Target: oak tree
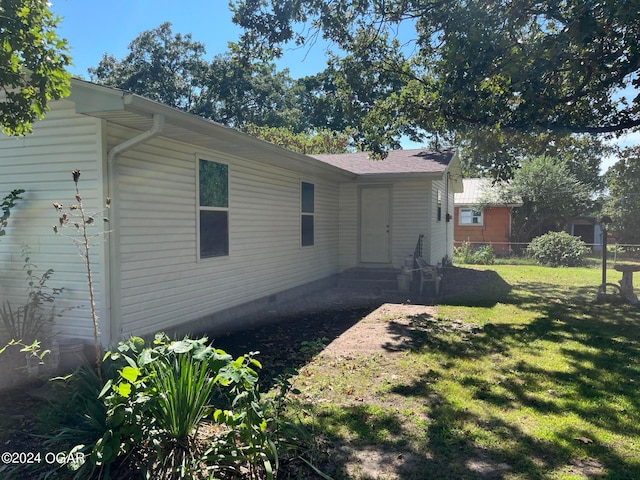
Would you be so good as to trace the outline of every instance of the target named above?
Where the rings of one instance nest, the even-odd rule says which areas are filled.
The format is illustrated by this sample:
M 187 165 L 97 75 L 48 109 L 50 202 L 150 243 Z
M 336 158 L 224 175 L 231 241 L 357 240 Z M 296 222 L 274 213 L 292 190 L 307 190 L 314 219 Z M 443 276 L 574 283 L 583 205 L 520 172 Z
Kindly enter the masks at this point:
M 640 205 L 640 146 L 625 148 L 621 153 L 620 158 L 614 165 L 609 168 L 605 176 L 608 190 L 603 210 L 612 220 L 610 228 L 615 232 L 616 237 L 621 243 L 640 244 Z
M 109 54 L 105 54 L 97 66 L 89 69 L 90 78 L 95 82 L 112 86 L 135 93 L 168 105 L 188 111 L 194 111 L 206 86 L 206 76 L 210 64 L 204 59 L 205 49 L 204 44 L 194 41 L 190 35 L 173 34 L 171 24 L 167 22 L 154 29 L 142 32 L 128 45 L 129 53 L 120 60 Z
M 33 120 L 43 118 L 51 101 L 69 95 L 70 76 L 66 69 L 71 63 L 66 40 L 60 38 L 56 30 L 59 20 L 51 11 L 47 0 L 0 0 L 0 125 L 4 133 L 11 135 L 22 135 L 30 132 Z
M 640 75 L 640 45 L 640 10 L 637 0 L 556 0 L 552 1 L 518 0 L 235 0 L 232 4 L 235 22 L 245 30 L 240 42 L 245 51 L 261 52 L 264 56 L 279 56 L 285 43 L 310 44 L 320 35 L 334 43 L 336 48 L 358 60 L 375 59 L 367 73 L 390 71 L 402 77 L 402 84 L 394 87 L 386 99 L 376 99 L 362 128 L 369 149 L 378 152 L 393 145 L 404 132 L 475 137 L 487 153 L 494 154 L 493 162 L 499 167 L 511 158 L 500 154 L 500 148 L 511 141 L 511 135 L 552 135 L 560 137 L 572 134 L 613 135 L 636 130 L 640 127 Z M 384 56 L 391 49 L 392 41 L 398 46 L 396 58 L 389 62 Z M 507 140 L 495 142 L 483 142 L 495 138 Z

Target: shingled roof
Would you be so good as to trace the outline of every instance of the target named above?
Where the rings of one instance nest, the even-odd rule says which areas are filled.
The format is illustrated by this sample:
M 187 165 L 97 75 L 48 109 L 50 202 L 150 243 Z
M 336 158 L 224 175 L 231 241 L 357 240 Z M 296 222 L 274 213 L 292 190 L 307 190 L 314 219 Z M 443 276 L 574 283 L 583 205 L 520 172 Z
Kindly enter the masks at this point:
M 310 155 L 321 161 L 359 175 L 375 175 L 429 173 L 443 173 L 449 165 L 456 152 L 454 148 L 437 150 L 414 149 L 408 150 L 390 150 L 385 160 L 371 160 L 367 152 L 362 152 L 327 155 Z

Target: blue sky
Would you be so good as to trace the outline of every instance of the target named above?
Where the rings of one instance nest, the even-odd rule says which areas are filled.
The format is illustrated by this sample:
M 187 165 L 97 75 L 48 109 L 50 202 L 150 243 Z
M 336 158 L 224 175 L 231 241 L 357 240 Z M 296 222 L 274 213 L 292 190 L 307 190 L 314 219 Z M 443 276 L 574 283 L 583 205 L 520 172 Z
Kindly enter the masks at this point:
M 87 0 L 53 0 L 51 10 L 63 19 L 59 25 L 59 34 L 68 40 L 74 65 L 71 69 L 72 74 L 88 79 L 87 69 L 97 66 L 104 53 L 113 54 L 118 60 L 128 54 L 128 44 L 143 31 L 155 28 L 164 22 L 171 22 L 173 33 L 191 34 L 193 39 L 205 45 L 208 59 L 227 50 L 227 42 L 237 40 L 241 30 L 233 24 L 227 0 L 111 0 L 107 1 Z M 294 78 L 317 73 L 325 68 L 324 45 L 318 44 L 311 48 L 285 49 L 282 60 L 278 62 L 279 68 L 288 68 Z M 640 145 L 640 133 L 636 132 L 622 137 L 617 143 L 621 146 Z M 603 171 L 616 160 L 610 158 L 603 161 Z M 404 148 L 418 148 L 416 144 L 402 142 Z
M 58 31 L 60 35 L 68 40 L 74 65 L 70 71 L 74 74 L 88 79 L 87 68 L 97 66 L 104 53 L 111 54 L 120 59 L 128 53 L 128 44 L 143 31 L 153 29 L 165 22 L 171 22 L 173 33 L 191 34 L 193 39 L 206 45 L 207 59 L 227 51 L 227 42 L 238 40 L 241 30 L 232 23 L 227 0 L 111 0 L 107 1 L 85 0 L 53 0 L 51 10 L 61 18 Z M 289 68 L 291 75 L 296 78 L 318 72 L 325 69 L 324 50 L 317 44 L 313 49 L 287 49 L 279 66 Z

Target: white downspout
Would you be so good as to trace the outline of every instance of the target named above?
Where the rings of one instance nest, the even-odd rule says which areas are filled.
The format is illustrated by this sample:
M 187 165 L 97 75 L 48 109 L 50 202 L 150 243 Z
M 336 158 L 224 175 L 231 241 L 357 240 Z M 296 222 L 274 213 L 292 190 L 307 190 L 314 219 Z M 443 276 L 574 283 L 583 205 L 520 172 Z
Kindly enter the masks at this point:
M 110 227 L 116 236 L 110 236 L 109 247 L 110 290 L 111 294 L 110 304 L 109 344 L 120 339 L 122 331 L 121 302 L 121 278 L 120 263 L 121 250 L 119 238 L 120 232 L 120 200 L 117 182 L 118 172 L 117 157 L 124 152 L 161 134 L 165 125 L 165 116 L 160 114 L 153 114 L 153 126 L 148 130 L 141 133 L 111 148 L 107 155 L 107 166 L 109 183 L 108 187 L 111 200 L 111 209 L 109 213 Z
M 446 209 L 445 220 L 445 234 L 446 256 L 449 257 L 449 247 L 450 227 L 450 223 L 452 219 L 450 219 L 449 208 L 450 207 L 449 202 L 450 180 L 450 172 L 447 170 L 445 177 L 445 195 Z M 452 257 L 447 259 L 451 262 Z
M 164 128 L 165 120 L 164 115 L 158 114 L 153 114 L 153 124 L 151 128 L 113 147 L 108 153 L 107 161 L 108 165 L 112 165 L 115 158 L 120 154 L 125 151 L 149 140 L 161 134 Z

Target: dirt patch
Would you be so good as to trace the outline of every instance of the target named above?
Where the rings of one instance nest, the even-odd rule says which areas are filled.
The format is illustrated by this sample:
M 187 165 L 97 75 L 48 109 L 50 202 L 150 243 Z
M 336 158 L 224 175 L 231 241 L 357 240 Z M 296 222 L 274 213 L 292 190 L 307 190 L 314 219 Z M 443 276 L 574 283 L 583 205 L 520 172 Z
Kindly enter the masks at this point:
M 379 448 L 357 446 L 359 447 L 342 447 L 343 453 L 350 460 L 345 464 L 345 469 L 350 478 L 361 479 L 376 479 L 393 480 L 407 478 L 417 478 L 415 467 L 425 460 L 422 458 L 414 458 L 415 454 L 409 454 L 405 452 L 391 451 L 386 451 Z
M 385 303 L 367 315 L 328 344 L 321 354 L 326 355 L 344 355 L 368 353 L 382 353 L 395 354 L 407 350 L 410 346 L 413 338 L 411 334 L 415 329 L 411 318 L 415 316 L 425 316 L 431 318 L 435 317 L 437 310 L 435 306 Z

